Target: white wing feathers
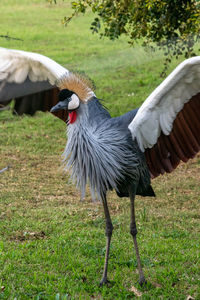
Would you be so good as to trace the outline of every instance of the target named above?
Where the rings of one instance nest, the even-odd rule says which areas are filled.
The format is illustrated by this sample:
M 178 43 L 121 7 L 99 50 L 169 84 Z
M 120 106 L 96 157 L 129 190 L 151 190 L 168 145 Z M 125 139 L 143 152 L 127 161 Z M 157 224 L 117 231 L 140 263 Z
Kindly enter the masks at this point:
M 42 81 L 49 81 L 51 85 L 55 85 L 57 79 L 61 77 L 69 71 L 57 63 L 53 60 L 45 56 L 35 53 L 28 52 L 24 51 L 7 49 L 3 48 L 0 48 L 0 81 L 5 80 L 10 83 L 12 82 L 20 84 L 24 82 L 27 77 L 33 82 Z
M 166 135 L 169 135 L 172 129 L 173 123 L 177 115 L 181 110 L 186 102 L 188 102 L 191 98 L 193 96 L 200 92 L 200 56 L 198 57 L 194 57 L 186 60 L 177 67 L 151 94 L 142 105 L 138 111 L 137 115 L 129 125 L 129 128 L 132 134 L 133 139 L 137 139 L 140 149 L 144 152 L 146 148 L 152 148 L 156 143 L 161 131 Z

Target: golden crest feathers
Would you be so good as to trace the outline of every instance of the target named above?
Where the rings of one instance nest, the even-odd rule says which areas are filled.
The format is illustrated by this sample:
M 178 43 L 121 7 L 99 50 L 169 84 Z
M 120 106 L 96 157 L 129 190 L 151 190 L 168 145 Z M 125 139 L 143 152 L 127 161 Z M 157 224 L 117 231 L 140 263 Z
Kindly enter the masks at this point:
M 67 89 L 73 92 L 78 96 L 81 101 L 86 102 L 93 96 L 95 95 L 93 91 L 94 87 L 94 86 L 91 80 L 84 75 L 83 75 L 79 73 L 71 72 L 67 74 L 60 79 L 57 85 L 60 90 L 65 89 Z

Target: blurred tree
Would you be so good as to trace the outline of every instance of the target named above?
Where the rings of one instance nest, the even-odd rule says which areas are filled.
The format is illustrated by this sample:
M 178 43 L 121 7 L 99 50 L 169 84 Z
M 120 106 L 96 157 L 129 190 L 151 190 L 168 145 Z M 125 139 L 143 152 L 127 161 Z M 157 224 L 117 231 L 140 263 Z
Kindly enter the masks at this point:
M 194 46 L 200 36 L 200 1 L 190 0 L 79 0 L 71 2 L 73 11 L 72 16 L 64 18 L 64 24 L 66 24 L 73 18 L 80 13 L 84 14 L 89 7 L 95 15 L 94 19 L 91 24 L 91 28 L 92 32 L 99 33 L 101 37 L 106 36 L 113 40 L 124 34 L 129 37 L 129 43 L 133 44 L 138 40 L 143 40 L 143 45 L 155 49 L 155 44 L 160 48 L 164 49 L 166 57 L 164 74 L 172 56 L 177 58 L 183 54 L 186 58 L 194 55 Z

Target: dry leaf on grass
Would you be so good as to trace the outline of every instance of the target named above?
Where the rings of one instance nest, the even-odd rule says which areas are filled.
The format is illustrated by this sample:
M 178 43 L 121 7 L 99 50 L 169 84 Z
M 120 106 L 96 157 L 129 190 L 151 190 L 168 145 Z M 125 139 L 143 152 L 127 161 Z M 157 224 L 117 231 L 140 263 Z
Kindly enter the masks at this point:
M 142 294 L 138 289 L 133 286 L 130 288 L 130 291 L 134 293 L 136 295 L 134 296 L 141 297 L 142 295 Z
M 187 296 L 186 300 L 195 300 L 195 298 L 193 298 L 193 297 L 189 295 L 190 296 Z
M 161 288 L 162 287 L 161 284 L 154 282 L 152 282 L 152 285 L 156 287 Z

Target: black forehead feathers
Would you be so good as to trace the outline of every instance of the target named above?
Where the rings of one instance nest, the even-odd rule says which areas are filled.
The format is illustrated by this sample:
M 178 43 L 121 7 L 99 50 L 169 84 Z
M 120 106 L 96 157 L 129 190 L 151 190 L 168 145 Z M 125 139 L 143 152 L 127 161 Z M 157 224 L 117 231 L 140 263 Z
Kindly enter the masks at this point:
M 67 89 L 64 89 L 60 91 L 59 94 L 59 101 L 63 101 L 68 98 L 70 98 L 73 94 L 74 92 L 71 91 Z

